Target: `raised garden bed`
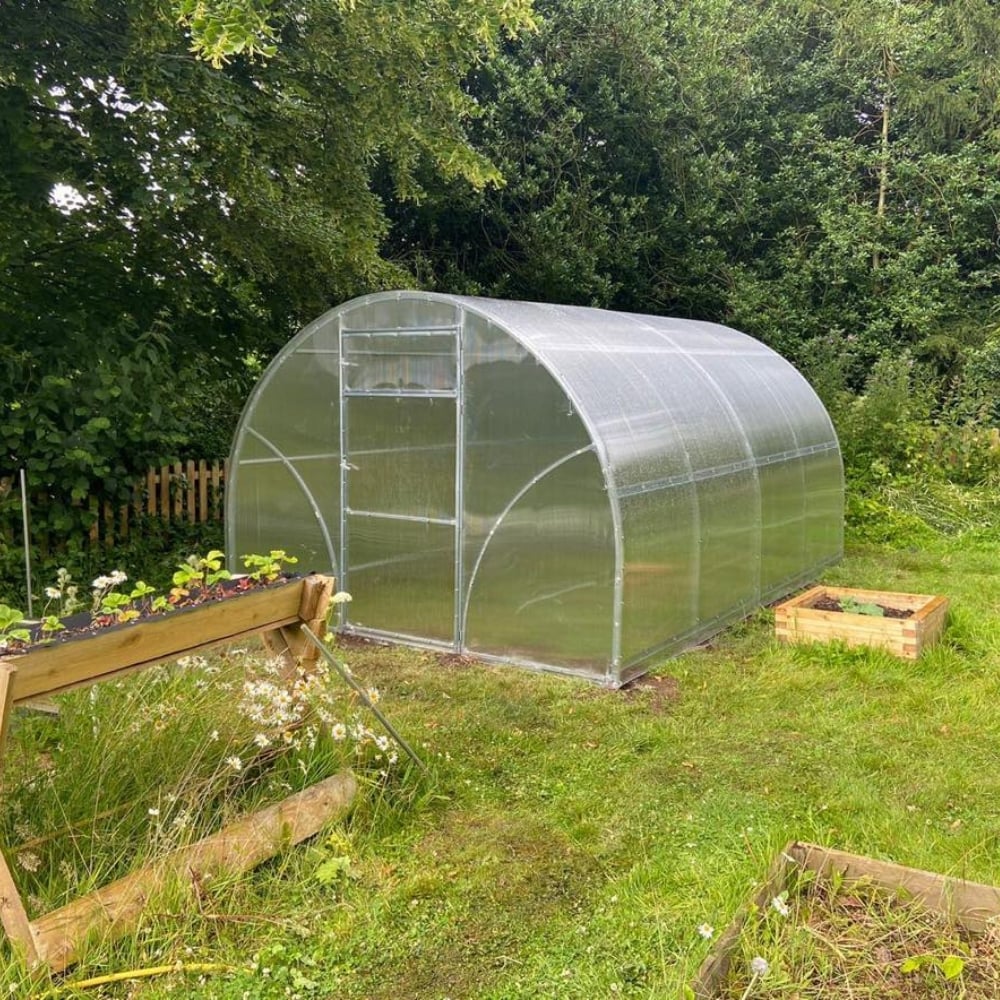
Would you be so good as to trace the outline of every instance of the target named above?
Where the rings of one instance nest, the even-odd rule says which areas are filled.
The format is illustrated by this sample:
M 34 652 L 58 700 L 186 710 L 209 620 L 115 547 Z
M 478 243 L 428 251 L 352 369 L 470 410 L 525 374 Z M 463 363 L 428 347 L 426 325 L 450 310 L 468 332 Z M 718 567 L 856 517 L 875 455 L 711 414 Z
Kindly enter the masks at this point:
M 949 603 L 946 597 L 824 586 L 820 585 L 775 606 L 775 634 L 780 641 L 792 643 L 841 641 L 850 646 L 866 646 L 884 649 L 901 658 L 914 660 L 943 633 Z M 863 608 L 877 613 L 860 613 L 856 608 Z
M 791 843 L 779 854 L 760 890 L 723 933 L 694 980 L 690 991 L 697 1000 L 727 1000 L 747 996 L 763 998 L 788 996 L 838 998 L 879 997 L 885 1000 L 908 1000 L 929 997 L 993 1000 L 1000 995 L 1000 889 L 806 843 Z
M 119 625 L 71 630 L 67 636 L 0 658 L 0 753 L 12 709 L 17 705 L 109 679 L 165 661 L 176 660 L 212 646 L 261 634 L 272 653 L 282 657 L 290 673 L 298 663 L 312 661 L 319 654 L 300 629 L 304 624 L 315 634 L 322 635 L 335 580 L 326 576 L 312 575 L 249 589 L 231 588 L 227 596 Z M 168 878 L 184 878 L 192 865 L 244 870 L 275 854 L 284 844 L 295 843 L 317 832 L 333 813 L 348 804 L 356 788 L 350 775 L 339 775 L 302 792 L 112 885 L 99 889 L 35 920 L 30 920 L 6 860 L 0 848 L 0 926 L 30 964 L 59 972 L 74 963 L 80 944 L 90 933 L 119 936 L 135 925 L 150 892 L 160 888 Z
M 0 666 L 13 671 L 11 696 L 13 704 L 68 691 L 164 661 L 178 659 L 222 642 L 237 641 L 256 633 L 278 633 L 267 638 L 279 653 L 296 641 L 295 655 L 308 655 L 308 644 L 294 636 L 292 628 L 303 622 L 315 624 L 314 632 L 325 617 L 333 586 L 333 579 L 313 574 L 243 591 L 235 591 L 228 598 L 202 603 L 123 624 L 71 633 L 68 637 L 29 647 L 23 652 L 0 656 Z

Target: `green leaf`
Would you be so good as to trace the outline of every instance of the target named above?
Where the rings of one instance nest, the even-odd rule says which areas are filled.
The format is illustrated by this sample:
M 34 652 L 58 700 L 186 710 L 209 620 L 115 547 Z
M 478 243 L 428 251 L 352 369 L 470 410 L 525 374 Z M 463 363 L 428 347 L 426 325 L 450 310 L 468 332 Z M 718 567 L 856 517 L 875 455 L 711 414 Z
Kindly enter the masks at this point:
M 941 962 L 941 969 L 944 974 L 946 979 L 951 980 L 960 976 L 963 973 L 965 962 L 958 956 L 950 954 Z
M 909 974 L 919 970 L 923 964 L 923 959 L 920 955 L 919 956 L 911 957 L 903 961 L 900 966 L 900 971 L 904 974 Z
M 315 872 L 315 878 L 321 885 L 328 886 L 339 883 L 350 874 L 350 858 L 345 856 L 338 856 L 326 859 L 317 868 Z

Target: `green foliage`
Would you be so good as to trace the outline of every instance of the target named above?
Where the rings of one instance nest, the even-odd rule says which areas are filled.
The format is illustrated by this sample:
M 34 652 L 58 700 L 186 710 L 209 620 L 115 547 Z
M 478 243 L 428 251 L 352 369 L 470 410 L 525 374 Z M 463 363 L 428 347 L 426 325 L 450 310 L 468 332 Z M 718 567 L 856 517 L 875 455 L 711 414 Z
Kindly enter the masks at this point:
M 272 3 L 267 0 L 175 0 L 174 7 L 178 22 L 190 30 L 192 51 L 218 69 L 237 55 L 268 57 L 274 56 L 277 50 L 275 29 L 269 19 Z M 349 6 L 347 0 L 343 0 L 342 6 Z
M 0 651 L 4 648 L 8 641 L 26 642 L 31 640 L 30 632 L 23 627 L 24 613 L 5 604 L 0 604 Z
M 994 885 L 1000 873 L 996 852 L 1000 707 L 994 693 L 1000 661 L 1000 595 L 994 537 L 933 538 L 913 551 L 856 549 L 824 582 L 949 595 L 954 611 L 943 640 L 913 665 L 878 651 L 778 646 L 764 617 L 656 669 L 625 691 L 610 692 L 559 677 L 452 661 L 425 650 L 351 645 L 351 671 L 381 689 L 393 722 L 419 746 L 434 773 L 422 786 L 402 777 L 364 779 L 356 806 L 334 846 L 323 836 L 244 876 L 207 885 L 200 908 L 170 901 L 148 906 L 142 933 L 88 950 L 86 968 L 122 970 L 207 960 L 240 968 L 237 973 L 149 979 L 138 992 L 145 1000 L 279 998 L 304 978 L 315 997 L 351 1000 L 413 996 L 533 998 L 678 997 L 790 839 L 801 839 Z M 8 854 L 18 884 L 50 906 L 73 891 L 58 861 L 101 881 L 174 842 L 172 821 L 192 805 L 208 818 L 300 781 L 294 767 L 247 774 L 253 729 L 242 728 L 224 684 L 242 679 L 243 665 L 232 660 L 165 671 L 156 688 L 111 685 L 65 697 L 61 720 L 18 714 L 6 760 L 4 830 L 12 846 L 80 819 L 81 827 L 36 851 L 43 865 L 34 875 Z M 875 966 L 871 946 L 890 929 L 928 928 L 925 918 L 892 917 L 842 883 L 843 919 L 836 935 L 796 918 L 797 893 L 789 892 L 787 919 L 766 902 L 763 932 L 734 973 L 759 954 L 771 964 L 753 995 L 835 997 L 832 980 L 815 980 L 816 971 L 877 972 L 876 986 L 852 983 L 856 996 L 889 994 L 883 980 L 892 974 L 910 994 L 959 995 L 986 979 L 980 996 L 997 996 L 995 947 L 973 948 L 969 957 L 938 928 Z M 898 967 L 909 956 L 964 957 L 963 977 L 947 982 L 936 968 L 904 976 Z M 38 995 L 9 951 L 0 965 L 0 993 Z M 348 857 L 356 875 L 324 887 L 315 874 L 326 859 Z M 135 804 L 93 826 L 98 784 L 104 806 Z M 168 801 L 185 771 L 213 779 L 202 797 L 195 779 Z M 51 783 L 76 795 L 65 815 L 54 806 Z M 223 763 L 233 753 L 244 758 L 240 773 Z M 697 929 L 705 923 L 717 929 L 709 941 Z
M 51 494 L 39 529 L 65 540 L 85 534 L 93 517 L 73 503 L 86 495 L 119 505 L 135 475 L 180 453 L 225 453 L 241 405 L 261 365 L 295 328 L 336 302 L 364 290 L 408 283 L 407 275 L 379 253 L 387 226 L 382 200 L 371 191 L 373 177 L 386 178 L 394 199 L 420 196 L 417 167 L 479 188 L 498 179 L 495 169 L 466 143 L 465 127 L 479 109 L 460 87 L 461 77 L 507 32 L 531 27 L 529 2 L 406 0 L 378 3 L 280 3 L 267 0 L 178 0 L 166 6 L 100 0 L 87 4 L 6 4 L 0 7 L 0 32 L 7 43 L 0 55 L 0 328 L 0 476 L 26 467 L 31 491 Z
M 203 551 L 221 546 L 222 525 L 217 522 L 193 523 L 181 521 L 166 522 L 160 519 L 141 516 L 131 523 L 128 539 L 111 546 L 87 544 L 77 536 L 61 549 L 44 551 L 36 547 L 32 556 L 33 578 L 36 592 L 33 597 L 39 602 L 49 599 L 42 589 L 45 581 L 57 580 L 61 571 L 66 571 L 69 580 L 91 581 L 106 572 L 108 566 L 130 566 L 134 573 L 159 591 L 168 591 L 177 565 L 193 551 Z M 24 604 L 26 600 L 23 553 L 17 545 L 5 547 L 0 543 L 0 600 Z M 65 599 L 52 598 L 54 609 L 65 606 Z
M 932 954 L 922 954 L 907 958 L 900 964 L 900 971 L 907 974 L 929 970 L 938 972 L 947 980 L 952 980 L 960 977 L 965 967 L 965 961 L 957 955 L 949 954 L 942 959 Z
M 173 586 L 171 596 L 176 599 L 188 595 L 192 589 L 204 590 L 210 589 L 222 581 L 231 579 L 232 574 L 224 568 L 225 553 L 220 549 L 213 549 L 203 556 L 192 554 L 179 565 L 172 578 Z
M 870 616 L 875 617 L 885 617 L 885 610 L 878 604 L 866 602 L 861 602 L 849 597 L 843 597 L 838 600 L 843 612 Z
M 297 557 L 290 556 L 283 550 L 271 550 L 267 555 L 249 554 L 243 556 L 242 561 L 251 579 L 260 581 L 271 582 L 277 579 L 284 570 L 284 566 L 291 566 L 298 562 Z

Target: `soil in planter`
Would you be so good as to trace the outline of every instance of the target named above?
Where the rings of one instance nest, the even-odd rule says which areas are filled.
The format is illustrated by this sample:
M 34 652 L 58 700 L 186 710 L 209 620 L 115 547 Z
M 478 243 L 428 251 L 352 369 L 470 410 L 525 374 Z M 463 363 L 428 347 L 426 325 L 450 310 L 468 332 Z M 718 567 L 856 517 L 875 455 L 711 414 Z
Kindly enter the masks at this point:
M 721 1000 L 793 998 L 800 1000 L 959 1000 L 996 1000 L 1000 995 L 1000 924 L 991 927 L 984 935 L 975 935 L 896 893 L 858 882 L 836 884 L 805 873 L 787 899 L 788 916 L 772 906 L 749 920 L 734 952 L 729 976 L 718 995 Z M 754 979 L 750 963 L 758 955 L 768 963 L 768 973 Z
M 819 598 L 809 606 L 814 609 L 844 613 L 844 609 L 837 599 L 824 595 Z M 907 609 L 902 609 L 880 604 L 876 606 L 881 608 L 885 618 L 906 619 L 912 617 L 914 611 Z
M 59 642 L 96 633 L 111 627 L 131 624 L 154 618 L 162 617 L 175 611 L 217 602 L 249 592 L 280 585 L 295 578 L 291 575 L 282 574 L 273 580 L 257 580 L 248 575 L 220 581 L 207 588 L 192 587 L 188 592 L 168 598 L 169 607 L 161 611 L 154 611 L 148 599 L 135 602 L 128 607 L 138 612 L 138 616 L 123 623 L 116 615 L 77 613 L 63 620 L 63 628 L 55 632 L 45 632 L 39 623 L 27 627 L 33 639 L 27 643 L 9 639 L 1 651 L 3 655 L 26 653 L 36 646 L 44 643 Z

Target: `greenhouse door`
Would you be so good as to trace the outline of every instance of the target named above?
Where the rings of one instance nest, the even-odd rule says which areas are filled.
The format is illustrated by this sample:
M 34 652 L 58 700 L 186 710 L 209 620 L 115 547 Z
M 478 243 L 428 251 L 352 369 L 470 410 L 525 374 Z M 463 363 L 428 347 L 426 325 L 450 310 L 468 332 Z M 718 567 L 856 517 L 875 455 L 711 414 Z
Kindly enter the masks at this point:
M 342 586 L 353 594 L 348 616 L 352 626 L 392 636 L 415 638 L 457 646 L 456 580 L 461 578 L 458 560 L 460 464 L 458 442 L 460 378 L 457 326 L 422 329 L 342 330 L 342 422 Z

